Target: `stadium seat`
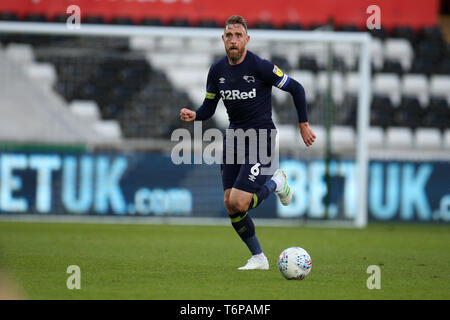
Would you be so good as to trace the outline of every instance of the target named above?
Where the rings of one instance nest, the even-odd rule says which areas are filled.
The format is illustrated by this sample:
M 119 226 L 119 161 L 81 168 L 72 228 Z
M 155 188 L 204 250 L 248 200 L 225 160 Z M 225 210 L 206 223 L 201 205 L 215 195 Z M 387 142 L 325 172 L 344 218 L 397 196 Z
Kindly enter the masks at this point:
M 293 78 L 297 81 L 303 86 L 305 90 L 306 98 L 307 102 L 310 103 L 314 102 L 316 98 L 316 85 L 315 76 L 313 72 L 309 71 L 297 70 L 293 70 L 295 71 L 290 72 L 289 76 Z
M 356 25 L 348 24 L 347 25 L 343 25 L 338 28 L 338 31 L 347 32 L 358 32 L 360 31 L 358 27 Z
M 163 24 L 162 20 L 158 18 L 154 17 L 146 17 L 142 19 L 140 23 L 141 25 L 150 26 L 162 26 Z
M 441 74 L 450 75 L 450 58 L 444 58 L 441 63 L 440 67 L 439 68 L 439 73 Z
M 341 58 L 345 65 L 346 69 L 350 70 L 354 68 L 357 60 L 357 54 L 358 56 L 357 48 L 354 44 L 350 43 L 337 43 L 333 45 L 333 49 L 334 55 L 340 58 Z
M 261 22 L 256 22 L 253 26 L 253 28 L 258 29 L 275 29 L 275 28 L 274 24 L 268 21 L 259 21 Z
M 343 102 L 345 93 L 345 86 L 343 74 L 338 72 L 332 72 L 332 94 L 334 103 L 340 104 Z M 317 91 L 322 93 L 326 93 L 328 89 L 328 75 L 326 71 L 322 71 L 317 74 L 316 81 L 316 85 Z
M 0 20 L 3 21 L 18 21 L 19 19 L 17 14 L 13 12 L 0 12 Z
M 319 71 L 319 67 L 315 58 L 313 57 L 306 56 L 302 56 L 299 58 L 298 65 L 298 69 L 310 71 L 316 73 Z
M 301 140 L 301 138 L 299 130 L 295 125 L 291 124 L 277 124 L 278 135 L 279 139 L 279 143 L 280 147 L 284 147 L 298 145 Z
M 113 17 L 111 20 L 111 24 L 122 25 L 134 25 L 134 22 L 132 18 L 128 17 L 123 17 L 119 16 L 117 17 Z
M 430 76 L 438 71 L 438 66 L 434 60 L 426 58 L 420 57 L 416 57 L 413 62 L 413 63 L 412 67 L 410 71 L 412 73 L 419 74 L 423 74 L 427 76 Z
M 99 16 L 84 16 L 82 15 L 81 21 L 83 22 L 81 23 L 92 24 L 105 24 L 105 20 L 103 17 Z
M 429 103 L 429 91 L 428 80 L 426 76 L 422 74 L 405 74 L 401 81 L 401 95 L 409 97 L 414 97 L 418 98 L 420 102 L 422 107 L 426 107 Z
M 292 69 L 288 60 L 285 56 L 278 54 L 273 54 L 270 58 L 271 62 L 286 72 L 288 72 Z
M 377 28 L 369 30 L 369 33 L 373 36 L 371 37 L 377 38 L 383 41 L 387 38 L 389 37 L 389 35 L 385 28 L 383 27 L 379 28 Z
M 217 22 L 218 21 L 212 20 L 200 20 L 197 25 L 198 27 L 209 28 L 218 28 L 219 26 Z
M 430 103 L 426 111 L 423 122 L 424 126 L 438 128 L 442 130 L 449 127 L 450 119 L 450 111 L 449 104 L 446 98 L 433 97 L 430 99 Z
M 420 149 L 431 149 L 435 150 L 442 147 L 441 134 L 439 129 L 433 128 L 416 128 L 414 136 L 414 144 L 415 148 Z
M 392 37 L 397 38 L 407 39 L 414 48 L 414 46 L 417 40 L 417 35 L 416 33 L 411 27 L 407 26 L 398 26 L 394 28 L 392 33 Z
M 336 121 L 339 123 L 350 126 L 356 128 L 357 119 L 357 115 L 358 101 L 357 94 L 346 94 L 342 105 L 343 106 L 341 111 L 336 114 Z
M 395 107 L 399 105 L 401 101 L 401 90 L 400 79 L 398 75 L 391 73 L 388 74 L 380 73 L 373 76 L 373 93 L 376 94 L 389 96 L 394 106 Z
M 169 26 L 180 27 L 187 27 L 191 26 L 191 25 L 190 21 L 186 18 L 174 18 L 169 21 Z
M 156 45 L 155 38 L 143 36 L 134 36 L 129 38 L 129 46 L 131 50 L 136 51 L 150 51 L 154 49 L 155 49 Z
M 298 23 L 283 23 L 282 25 L 282 29 L 289 30 L 302 30 L 304 29 L 302 25 Z
M 423 124 L 423 117 L 425 113 L 419 101 L 416 97 L 402 97 L 401 103 L 399 107 L 395 108 L 394 113 L 394 120 L 395 118 L 394 124 L 398 126 L 407 126 L 413 129 L 419 127 Z
M 402 65 L 399 61 L 387 59 L 385 59 L 384 62 L 383 67 L 380 71 L 380 72 L 385 73 L 393 73 L 399 75 L 397 76 L 402 76 L 404 69 Z
M 443 147 L 448 150 L 450 150 L 450 128 L 448 129 L 446 129 L 443 133 Z
M 332 150 L 338 151 L 344 149 L 351 149 L 355 148 L 356 141 L 356 137 L 354 129 L 352 126 L 335 125 L 331 127 L 330 135 Z
M 414 56 L 414 52 L 412 47 L 410 43 L 405 39 L 401 39 L 389 38 L 385 40 L 384 47 L 384 53 L 385 59 L 394 61 L 398 61 L 401 63 L 403 70 L 408 71 L 411 67 Z
M 438 43 L 442 43 L 444 38 L 443 35 L 441 28 L 438 26 L 424 26 L 419 32 L 419 36 L 421 40 L 429 41 Z
M 385 135 L 384 130 L 382 127 L 374 126 L 370 126 L 368 132 L 368 143 L 370 148 L 374 148 L 379 149 L 383 148 L 385 144 Z
M 57 75 L 55 69 L 53 65 L 49 63 L 33 63 L 26 66 L 25 71 L 28 76 L 32 79 L 36 81 L 36 83 L 49 89 L 53 87 L 57 80 Z
M 45 14 L 31 13 L 30 14 L 26 14 L 24 20 L 30 22 L 47 22 L 47 16 L 46 18 Z
M 434 75 L 430 77 L 430 96 L 435 97 L 441 97 L 447 99 L 448 104 L 450 104 L 450 76 L 444 75 Z
M 411 129 L 407 127 L 390 127 L 386 129 L 386 144 L 388 148 L 395 149 L 408 149 L 412 148 L 413 144 L 413 133 Z
M 357 96 L 359 91 L 360 85 L 360 77 L 359 73 L 355 72 L 351 72 L 346 74 L 345 79 L 345 84 L 344 89 L 346 94 Z
M 105 138 L 109 138 L 115 140 L 119 139 L 122 137 L 122 133 L 120 125 L 118 121 L 114 120 L 103 120 L 96 122 L 92 125 L 95 131 L 100 135 Z
M 93 123 L 100 120 L 101 118 L 99 108 L 96 102 L 94 101 L 78 100 L 74 100 L 70 103 L 69 107 L 72 113 L 83 119 L 83 121 L 84 121 L 88 123 Z
M 308 42 L 304 43 L 299 44 L 300 50 L 299 56 L 300 60 L 303 57 L 314 58 L 317 64 L 318 69 L 319 68 L 325 68 L 328 62 L 328 48 L 326 43 L 312 42 Z
M 371 54 L 371 62 L 375 70 L 381 70 L 383 66 L 384 62 L 383 42 L 379 39 L 375 39 L 377 38 L 371 40 L 370 48 Z
M 394 119 L 393 115 L 394 107 L 391 100 L 388 96 L 380 95 L 375 94 L 372 99 L 371 105 L 370 122 L 371 126 L 379 126 L 385 128 L 392 126 L 394 123 Z

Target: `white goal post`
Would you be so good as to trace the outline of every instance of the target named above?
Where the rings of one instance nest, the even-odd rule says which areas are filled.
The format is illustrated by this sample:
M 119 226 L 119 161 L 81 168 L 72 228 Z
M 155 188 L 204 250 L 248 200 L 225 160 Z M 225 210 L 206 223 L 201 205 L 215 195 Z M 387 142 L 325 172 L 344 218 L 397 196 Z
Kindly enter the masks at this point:
M 253 39 L 282 42 L 322 42 L 334 44 L 345 42 L 359 45 L 359 64 L 358 68 L 360 83 L 358 94 L 357 113 L 357 127 L 356 160 L 358 183 L 358 196 L 357 215 L 353 225 L 360 228 L 366 226 L 368 213 L 367 203 L 368 175 L 368 144 L 367 139 L 369 124 L 370 102 L 371 91 L 370 87 L 371 79 L 371 65 L 370 50 L 371 36 L 365 32 L 302 31 L 282 30 L 255 30 L 249 32 Z M 223 31 L 219 28 L 168 27 L 136 26 L 104 25 L 82 24 L 78 29 L 70 28 L 64 23 L 4 22 L 0 22 L 0 34 L 6 33 L 19 34 L 45 34 L 71 36 L 132 37 L 132 36 L 176 38 L 190 38 L 197 37 L 213 39 L 219 38 Z

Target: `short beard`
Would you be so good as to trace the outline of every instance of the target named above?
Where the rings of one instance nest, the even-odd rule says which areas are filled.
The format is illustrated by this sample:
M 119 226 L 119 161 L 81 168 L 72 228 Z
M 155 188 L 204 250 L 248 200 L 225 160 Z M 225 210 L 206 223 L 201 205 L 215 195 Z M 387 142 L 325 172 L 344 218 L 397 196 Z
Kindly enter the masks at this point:
M 233 56 L 229 53 L 231 53 L 231 51 L 230 49 L 227 53 L 228 58 L 232 61 L 235 62 L 239 60 L 242 57 L 243 53 L 243 49 L 242 51 L 238 51 L 236 55 Z

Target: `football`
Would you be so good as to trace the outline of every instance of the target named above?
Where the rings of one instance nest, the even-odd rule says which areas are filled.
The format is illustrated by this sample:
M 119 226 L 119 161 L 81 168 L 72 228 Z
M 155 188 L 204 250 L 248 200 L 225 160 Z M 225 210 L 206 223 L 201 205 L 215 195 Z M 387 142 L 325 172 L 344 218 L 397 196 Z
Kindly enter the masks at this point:
M 278 268 L 283 276 L 285 278 L 289 280 L 302 280 L 310 273 L 312 265 L 312 261 L 310 256 L 307 251 L 302 248 L 298 247 L 291 247 L 284 250 L 280 255 L 278 261 Z

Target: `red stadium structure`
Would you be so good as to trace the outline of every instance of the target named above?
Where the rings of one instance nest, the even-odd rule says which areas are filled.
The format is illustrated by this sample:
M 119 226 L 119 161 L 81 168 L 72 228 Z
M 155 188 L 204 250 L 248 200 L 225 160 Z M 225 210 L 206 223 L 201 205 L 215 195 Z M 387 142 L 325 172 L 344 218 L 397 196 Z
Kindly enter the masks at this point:
M 359 29 L 365 28 L 368 15 L 366 11 L 367 7 L 374 4 L 379 6 L 381 11 L 382 26 L 387 30 L 400 26 L 408 26 L 414 29 L 436 25 L 439 11 L 439 0 L 424 1 L 420 0 L 362 0 L 358 1 L 348 0 L 317 0 L 313 1 L 301 0 L 283 0 L 273 1 L 269 0 L 251 1 L 230 0 L 225 2 L 202 0 L 156 0 L 142 1 L 118 0 L 114 1 L 108 0 L 4 0 L 0 2 L 0 14 L 7 15 L 22 20 L 36 20 L 53 21 L 59 17 L 67 16 L 66 10 L 68 6 L 75 4 L 81 7 L 82 18 L 95 17 L 100 18 L 105 22 L 124 21 L 138 25 L 144 21 L 159 21 L 163 24 L 182 23 L 194 26 L 207 22 L 221 26 L 227 17 L 233 14 L 240 13 L 245 15 L 250 25 L 254 26 L 258 24 L 280 28 L 287 24 L 296 24 L 306 28 L 327 23 L 331 17 L 337 26 L 355 26 Z

